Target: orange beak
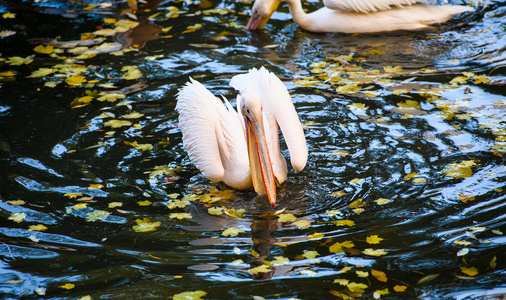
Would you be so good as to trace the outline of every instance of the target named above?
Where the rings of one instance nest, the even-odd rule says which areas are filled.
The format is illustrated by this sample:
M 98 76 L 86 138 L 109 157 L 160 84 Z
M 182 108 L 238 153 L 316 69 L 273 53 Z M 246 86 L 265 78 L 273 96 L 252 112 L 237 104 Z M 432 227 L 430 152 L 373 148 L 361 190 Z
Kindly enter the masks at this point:
M 276 182 L 264 133 L 262 122 L 253 120 L 245 116 L 247 131 L 247 140 L 252 179 L 255 191 L 260 194 L 266 194 L 272 206 L 274 207 L 276 202 Z
M 255 13 L 255 11 L 258 11 L 256 5 L 263 5 L 261 4 L 257 4 L 262 0 L 257 0 L 253 6 L 252 10 L 252 14 L 248 23 L 246 27 L 246 29 L 251 30 L 263 29 L 266 24 L 276 10 L 279 5 L 280 5 L 281 1 L 279 0 L 274 0 L 266 15 L 262 16 L 258 13 Z

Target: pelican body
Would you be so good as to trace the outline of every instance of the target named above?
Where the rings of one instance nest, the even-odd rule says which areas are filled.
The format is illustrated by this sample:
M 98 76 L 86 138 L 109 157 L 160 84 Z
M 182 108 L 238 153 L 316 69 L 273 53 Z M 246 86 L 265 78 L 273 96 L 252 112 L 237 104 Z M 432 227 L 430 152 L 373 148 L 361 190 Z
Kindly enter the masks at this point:
M 291 164 L 295 171 L 301 171 L 305 166 L 308 154 L 303 129 L 288 92 L 279 78 L 262 67 L 258 69 L 253 68 L 247 73 L 234 76 L 229 84 L 239 92 L 237 99 L 237 112 L 226 98 L 222 100 L 216 97 L 200 83 L 192 78 L 178 93 L 176 109 L 179 114 L 179 127 L 182 133 L 184 147 L 192 161 L 205 177 L 214 182 L 223 182 L 233 188 L 241 190 L 253 188 L 260 194 L 266 194 L 273 207 L 276 201 L 276 182 L 282 184 L 287 178 L 287 164 L 280 151 L 279 136 L 279 129 L 281 129 L 290 154 Z
M 293 19 L 301 28 L 313 32 L 367 33 L 382 32 L 400 30 L 417 30 L 430 28 L 432 24 L 444 23 L 457 14 L 475 10 L 471 7 L 455 5 L 444 5 L 438 6 L 416 3 L 423 0 L 323 0 L 325 7 L 308 14 L 302 8 L 301 0 L 282 0 L 288 4 Z M 252 9 L 252 14 L 246 28 L 252 30 L 263 28 L 280 3 L 280 0 L 256 0 Z

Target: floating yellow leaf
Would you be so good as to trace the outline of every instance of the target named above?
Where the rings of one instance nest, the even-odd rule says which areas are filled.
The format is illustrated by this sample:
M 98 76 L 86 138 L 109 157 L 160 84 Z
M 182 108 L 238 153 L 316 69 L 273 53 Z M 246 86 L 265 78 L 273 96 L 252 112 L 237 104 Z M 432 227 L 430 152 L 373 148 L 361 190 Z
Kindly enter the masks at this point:
M 361 271 L 357 270 L 356 273 L 358 277 L 360 277 L 364 278 L 369 276 L 369 273 L 366 271 Z
M 495 255 L 490 262 L 489 264 L 491 268 L 495 269 L 497 266 L 497 258 Z
M 271 264 L 275 266 L 279 266 L 284 265 L 290 261 L 288 258 L 281 256 L 275 256 L 274 259 L 276 260 L 271 261 Z
M 246 232 L 245 231 L 245 230 L 237 228 L 226 228 L 222 233 L 223 236 L 236 236 L 240 233 Z
M 467 195 L 462 193 L 460 194 L 459 195 L 460 200 L 464 203 L 467 203 L 469 201 L 474 201 L 475 199 L 475 197 L 471 195 Z
M 393 67 L 391 66 L 387 66 L 383 67 L 384 71 L 388 73 L 402 73 L 403 70 L 402 67 L 398 66 Z
M 457 256 L 464 256 L 468 254 L 470 250 L 468 249 L 470 248 L 464 248 L 462 249 L 457 252 Z
M 332 253 L 343 253 L 345 252 L 343 248 L 343 247 L 348 248 L 352 248 L 355 246 L 352 241 L 345 241 L 341 243 L 337 242 L 332 245 L 329 247 L 329 251 Z
M 122 71 L 127 73 L 121 77 L 124 79 L 129 80 L 139 79 L 138 78 L 142 77 L 142 72 L 136 67 L 138 66 L 123 66 L 121 70 Z
M 463 273 L 470 276 L 476 276 L 478 274 L 478 270 L 474 267 L 465 267 L 461 266 L 460 268 L 462 273 Z
M 6 64 L 14 66 L 19 66 L 24 64 L 26 65 L 31 63 L 32 62 L 33 62 L 34 55 L 30 56 L 25 57 L 27 58 L 18 57 L 20 56 L 15 56 L 7 58 L 6 63 Z
M 138 224 L 133 226 L 134 231 L 139 232 L 146 232 L 155 231 L 161 224 L 162 223 L 158 221 L 156 222 L 151 222 L 149 218 L 144 218 L 143 220 L 137 219 L 134 221 Z
M 212 207 L 208 208 L 208 213 L 212 215 L 220 215 L 224 213 L 222 212 L 224 212 L 222 208 L 218 207 Z
M 180 220 L 185 219 L 191 219 L 192 217 L 193 216 L 189 213 L 172 213 L 168 216 L 172 219 L 176 218 Z
M 83 195 L 82 193 L 67 193 L 63 195 L 66 197 L 73 198 L 74 198 L 74 199 L 80 196 L 84 196 Z
M 25 203 L 25 201 L 21 200 L 11 200 L 7 202 L 9 205 L 13 206 L 17 206 L 24 205 Z
M 67 283 L 65 284 L 59 287 L 61 287 L 61 288 L 69 290 L 74 288 L 75 286 L 76 285 L 71 283 Z
M 285 222 L 292 222 L 296 220 L 297 218 L 292 214 L 279 214 L 279 217 L 278 222 L 284 223 Z
M 425 276 L 418 281 L 417 284 L 421 284 L 424 283 L 429 282 L 437 278 L 440 274 L 430 274 L 426 276 Z
M 105 220 L 110 214 L 109 212 L 101 210 L 95 210 L 87 214 L 86 219 L 86 221 L 90 222 L 101 221 Z
M 101 188 L 105 187 L 101 184 L 89 184 L 91 185 L 87 188 L 99 189 L 103 189 Z
M 407 288 L 407 286 L 403 285 L 397 285 L 393 287 L 393 290 L 396 292 L 405 292 Z
M 350 282 L 347 286 L 350 291 L 356 293 L 363 293 L 364 291 L 368 286 L 366 284 L 360 283 Z
M 350 227 L 355 225 L 355 222 L 351 220 L 338 220 L 334 221 L 329 221 L 332 223 L 336 224 L 338 226 L 348 226 Z
M 14 221 L 18 223 L 22 222 L 26 217 L 26 214 L 24 213 L 14 213 L 7 219 Z
M 30 225 L 28 229 L 28 230 L 33 231 L 44 231 L 48 229 L 45 225 L 39 224 L 35 225 Z
M 337 210 L 333 209 L 335 210 L 328 210 L 327 209 L 326 214 L 330 216 L 334 216 L 342 213 L 340 212 L 342 211 Z
M 311 277 L 315 277 L 317 274 L 317 272 L 312 270 L 306 269 L 305 269 L 301 271 L 301 274 L 307 275 Z
M 397 103 L 397 106 L 402 107 L 400 108 L 405 108 L 420 109 L 421 107 L 418 101 L 410 100 L 406 100 L 406 102 L 403 102 Z
M 73 206 L 74 208 L 74 210 L 83 209 L 87 207 L 87 203 L 81 203 L 77 204 Z
M 5 12 L 7 13 L 2 14 L 2 18 L 6 19 L 10 19 L 15 18 L 16 14 L 9 12 Z
M 94 300 L 90 297 L 92 296 L 87 295 L 85 296 L 84 296 L 76 300 Z
M 107 93 L 97 98 L 97 100 L 102 101 L 114 102 L 118 100 L 119 99 L 125 99 L 126 97 L 126 95 L 119 93 Z
M 4 31 L 0 31 L 0 38 L 2 38 L 14 35 L 15 33 L 16 35 L 16 31 L 8 30 L 2 30 Z
M 249 269 L 249 273 L 250 272 L 256 275 L 259 273 L 267 273 L 271 272 L 270 266 L 265 264 L 263 264 L 259 266 L 254 268 Z
M 316 233 L 316 232 L 313 234 L 311 234 L 307 236 L 310 239 L 320 239 L 324 237 L 325 235 L 321 233 Z
M 368 108 L 369 107 L 362 103 L 353 103 L 355 104 L 351 104 L 347 105 L 348 108 L 352 110 L 367 110 Z
M 454 242 L 455 244 L 460 245 L 470 245 L 471 243 L 470 241 L 466 241 L 458 240 Z
M 122 116 L 122 118 L 130 119 L 134 119 L 139 118 L 143 116 L 144 116 L 144 114 L 136 112 L 133 112 Z
M 371 270 L 371 274 L 379 281 L 383 282 L 387 282 L 388 279 L 387 278 L 386 274 L 384 272 L 372 269 Z
M 458 163 L 452 163 L 445 166 L 446 169 L 441 172 L 445 173 L 447 177 L 461 178 L 465 178 L 470 177 L 473 173 L 471 169 L 471 167 L 476 165 L 476 162 L 473 160 L 467 160 L 469 161 L 465 161 Z
M 116 120 L 109 120 L 103 124 L 106 126 L 114 128 L 119 128 L 123 126 L 131 126 L 132 124 L 133 123 L 127 120 L 118 120 L 114 119 Z
M 365 207 L 366 205 L 363 201 L 363 199 L 361 198 L 359 198 L 355 200 L 350 203 L 349 206 L 350 208 L 354 208 Z
M 315 257 L 321 255 L 316 251 L 305 250 L 303 254 L 300 255 L 303 257 L 309 259 L 314 259 Z
M 292 224 L 298 227 L 299 228 L 306 228 L 310 226 L 312 224 L 307 220 L 299 220 L 292 223 Z
M 385 239 L 381 238 L 377 235 L 371 235 L 366 238 L 367 243 L 372 244 L 378 244 L 383 240 Z
M 349 280 L 347 279 L 336 279 L 332 282 L 335 283 L 337 283 L 341 285 L 346 286 L 349 284 Z
M 64 81 L 71 86 L 75 86 L 80 85 L 85 82 L 88 81 L 83 77 L 85 76 L 79 75 L 73 75 L 69 77 Z
M 43 77 L 51 74 L 54 73 L 55 70 L 51 68 L 40 68 L 37 70 L 33 71 L 29 77 L 32 78 L 34 78 Z
M 427 180 L 424 178 L 414 178 L 413 181 L 415 183 L 425 183 Z
M 143 152 L 148 151 L 153 149 L 153 145 L 151 144 L 139 144 L 133 148 L 135 148 L 135 149 L 143 151 Z
M 145 201 L 140 201 L 136 203 L 140 206 L 148 206 L 152 204 L 152 202 L 148 200 L 143 200 Z
M 383 249 L 376 249 L 368 248 L 363 251 L 363 252 L 365 255 L 374 256 L 382 256 L 388 254 L 388 252 Z
M 54 47 L 51 45 L 46 46 L 42 45 L 39 45 L 34 48 L 34 50 L 35 52 L 45 54 L 50 54 L 54 52 Z
M 372 49 L 368 50 L 369 53 L 374 54 L 382 55 L 386 54 L 386 51 L 379 49 Z
M 199 23 L 195 24 L 187 27 L 187 29 L 182 32 L 183 34 L 188 33 L 194 32 L 201 29 L 202 27 L 203 29 L 203 25 Z
M 198 291 L 189 291 L 177 294 L 174 295 L 172 299 L 175 300 L 201 300 L 203 296 L 204 296 L 207 294 L 206 292 L 201 290 L 196 290 Z
M 344 150 L 336 150 L 331 152 L 331 155 L 335 156 L 339 156 L 344 157 L 348 155 L 349 153 L 348 151 Z
M 108 204 L 108 208 L 114 208 L 121 207 L 123 205 L 122 202 L 111 202 Z
M 334 192 L 330 195 L 334 197 L 339 197 L 343 196 L 347 194 L 345 191 L 337 191 L 335 192 Z
M 373 201 L 375 202 L 379 205 L 383 205 L 390 202 L 390 199 L 384 198 L 379 198 L 376 200 Z
M 364 181 L 364 179 L 360 178 L 356 178 L 349 181 L 349 183 L 353 185 L 359 185 L 363 183 Z

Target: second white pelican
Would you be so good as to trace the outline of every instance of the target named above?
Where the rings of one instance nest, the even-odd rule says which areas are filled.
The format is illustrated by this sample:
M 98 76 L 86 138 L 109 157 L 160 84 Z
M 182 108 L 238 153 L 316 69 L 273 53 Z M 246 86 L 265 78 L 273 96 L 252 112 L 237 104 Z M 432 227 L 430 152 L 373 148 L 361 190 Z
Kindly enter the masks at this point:
M 302 8 L 301 0 L 282 0 L 288 4 L 293 19 L 301 28 L 313 32 L 367 33 L 401 30 L 417 30 L 429 28 L 433 24 L 443 23 L 458 14 L 475 10 L 471 7 L 455 5 L 445 5 L 437 6 L 418 3 L 424 0 L 323 0 L 325 7 L 308 14 Z M 248 30 L 262 29 L 281 2 L 280 0 L 256 0 L 252 8 L 251 17 L 246 27 Z
M 292 167 L 297 171 L 301 171 L 305 166 L 308 155 L 304 132 L 288 91 L 279 78 L 262 67 L 258 70 L 254 68 L 247 73 L 234 76 L 229 84 L 240 92 L 237 98 L 237 112 L 224 97 L 221 101 L 200 83 L 192 78 L 178 93 L 176 109 L 179 114 L 179 127 L 182 133 L 184 146 L 191 160 L 206 178 L 214 182 L 223 182 L 232 188 L 241 189 L 248 189 L 252 187 L 260 194 L 266 194 L 271 204 L 275 206 L 276 196 L 276 182 L 281 183 L 285 181 L 287 176 L 287 167 L 286 162 L 280 151 L 279 138 L 279 127 L 282 132 L 290 154 Z

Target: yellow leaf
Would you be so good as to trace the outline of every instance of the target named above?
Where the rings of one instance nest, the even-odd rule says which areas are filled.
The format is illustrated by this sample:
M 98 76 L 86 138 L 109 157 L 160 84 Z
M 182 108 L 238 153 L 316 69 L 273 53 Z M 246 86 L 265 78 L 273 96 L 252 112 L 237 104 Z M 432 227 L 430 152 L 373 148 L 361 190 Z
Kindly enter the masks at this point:
M 204 296 L 207 294 L 206 292 L 201 290 L 196 290 L 198 291 L 189 291 L 177 294 L 174 295 L 172 299 L 175 300 L 201 300 L 203 296 Z
M 474 201 L 475 199 L 475 197 L 471 195 L 467 195 L 462 193 L 460 194 L 459 195 L 460 200 L 464 203 L 467 203 L 469 201 Z
M 471 169 L 471 167 L 476 165 L 475 161 L 473 160 L 467 160 L 469 161 L 465 161 L 458 163 L 452 163 L 445 166 L 445 170 L 441 171 L 444 173 L 449 177 L 460 178 L 465 178 L 470 177 L 473 173 Z
M 355 208 L 364 207 L 367 205 L 364 203 L 363 204 L 363 199 L 361 198 L 359 198 L 355 200 L 349 204 L 350 209 L 351 208 Z
M 279 214 L 279 217 L 278 222 L 284 223 L 285 222 L 292 222 L 296 220 L 297 218 L 292 214 Z
M 26 214 L 24 213 L 14 213 L 7 219 L 14 221 L 18 223 L 22 222 L 26 217 Z
M 352 282 L 347 285 L 348 289 L 352 292 L 361 293 L 365 292 L 363 291 L 369 286 L 365 285 L 367 284 L 359 283 Z
M 440 274 L 430 274 L 420 279 L 417 283 L 417 284 L 421 284 L 424 283 L 429 282 L 437 278 Z
M 361 271 L 357 270 L 356 273 L 358 277 L 360 277 L 364 278 L 369 276 L 369 273 L 366 271 Z
M 188 33 L 194 32 L 204 27 L 203 26 L 203 25 L 198 23 L 197 24 L 186 27 L 188 28 L 182 32 L 183 34 Z
M 301 274 L 307 275 L 311 277 L 315 277 L 317 273 L 317 272 L 312 270 L 306 269 L 305 269 L 301 271 Z
M 34 48 L 34 50 L 35 52 L 45 54 L 50 54 L 54 52 L 54 47 L 51 45 L 46 46 L 42 45 L 39 45 Z
M 265 264 L 263 264 L 259 266 L 254 268 L 249 269 L 249 273 L 250 272 L 256 275 L 259 273 L 267 273 L 271 272 L 270 266 Z
M 122 78 L 128 80 L 132 80 L 137 79 L 143 76 L 141 71 L 136 67 L 138 66 L 123 66 L 121 70 L 124 72 L 128 72 L 126 74 L 122 76 Z
M 359 185 L 363 183 L 364 181 L 365 180 L 360 178 L 356 178 L 349 181 L 349 183 L 353 185 Z
M 161 224 L 161 222 L 152 222 L 148 219 L 150 218 L 144 218 L 144 220 L 137 219 L 134 221 L 138 224 L 133 226 L 134 231 L 139 232 L 146 232 L 155 231 Z
M 17 206 L 24 205 L 25 203 L 25 201 L 21 200 L 11 200 L 7 202 L 9 205 L 13 206 Z
M 369 53 L 374 54 L 382 55 L 386 54 L 386 51 L 379 49 L 372 49 L 368 50 Z
M 382 256 L 388 254 L 388 252 L 383 249 L 376 249 L 368 248 L 363 251 L 363 252 L 365 255 L 374 256 Z
M 212 215 L 219 215 L 223 214 L 223 209 L 219 207 L 212 207 L 208 208 L 208 213 Z
M 37 70 L 33 71 L 29 77 L 32 78 L 34 78 L 43 77 L 53 73 L 55 70 L 51 68 L 40 68 Z
M 126 95 L 119 93 L 107 93 L 97 98 L 97 100 L 102 101 L 114 102 L 118 100 L 119 99 L 125 99 L 126 97 Z
M 331 196 L 336 197 L 340 197 L 346 195 L 347 193 L 343 191 L 335 191 L 337 192 L 333 192 L 331 195 Z
M 36 224 L 38 225 L 30 225 L 28 229 L 28 230 L 33 231 L 44 231 L 48 229 L 47 227 L 41 224 Z
M 366 238 L 367 243 L 372 244 L 378 244 L 383 240 L 385 239 L 378 237 L 378 235 L 371 235 Z
M 143 200 L 145 201 L 140 201 L 136 203 L 140 206 L 148 206 L 152 204 L 152 202 L 148 200 Z
M 398 106 L 402 108 L 405 108 L 420 109 L 421 107 L 419 103 L 419 102 L 412 100 L 406 100 L 406 102 L 403 102 L 397 103 L 397 107 Z
M 114 24 L 117 20 L 114 18 L 105 18 L 104 21 L 104 23 L 109 24 Z
M 109 212 L 101 210 L 95 210 L 87 214 L 86 219 L 86 221 L 90 222 L 101 221 L 105 220 L 110 214 Z
M 397 292 L 405 292 L 407 288 L 407 286 L 403 285 L 397 285 L 393 287 L 394 291 Z
M 76 300 L 94 300 L 90 297 L 92 296 L 87 295 L 85 296 L 84 296 Z
M 379 205 L 383 205 L 390 202 L 390 199 L 384 198 L 378 198 L 377 200 L 373 200 Z
M 299 228 L 306 228 L 310 226 L 312 224 L 307 220 L 299 220 L 292 223 L 292 224 L 298 227 Z
M 355 222 L 351 220 L 338 220 L 334 221 L 329 221 L 332 223 L 336 224 L 338 226 L 348 226 L 350 227 L 355 225 Z
M 341 285 L 346 286 L 349 284 L 349 280 L 347 279 L 335 279 L 333 283 L 337 283 Z
M 82 209 L 87 207 L 87 203 L 81 203 L 74 205 L 74 210 Z
M 344 157 L 348 155 L 349 153 L 348 151 L 344 150 L 334 150 L 336 151 L 332 151 L 331 154 L 333 156 L 339 156 Z
M 143 152 L 148 151 L 153 149 L 153 145 L 151 144 L 140 144 L 136 146 L 135 145 L 135 149 L 143 151 Z
M 368 108 L 369 107 L 362 103 L 353 103 L 355 104 L 351 104 L 347 105 L 348 108 L 352 110 L 367 110 Z
M 103 124 L 106 126 L 114 128 L 119 128 L 123 126 L 130 126 L 133 124 L 129 121 L 125 120 L 109 120 Z
M 127 114 L 122 116 L 122 118 L 130 119 L 134 119 L 139 118 L 143 116 L 144 116 L 144 114 L 136 112 L 131 112 L 133 113 Z
M 193 216 L 189 213 L 172 213 L 168 216 L 172 219 L 176 218 L 180 220 L 185 219 L 191 219 L 192 217 Z
M 343 248 L 343 247 L 348 248 L 352 248 L 355 246 L 352 241 L 345 241 L 342 243 L 337 242 L 332 245 L 329 247 L 329 251 L 332 253 L 343 253 L 345 252 Z
M 386 274 L 384 272 L 372 269 L 371 270 L 371 274 L 379 281 L 383 282 L 387 282 L 388 279 L 387 278 Z
M 311 234 L 307 236 L 310 239 L 320 239 L 324 237 L 325 235 L 321 233 L 316 233 L 316 232 L 313 234 Z
M 312 251 L 306 250 L 301 256 L 308 259 L 314 259 L 315 257 L 321 255 L 316 251 Z
M 80 85 L 85 82 L 88 81 L 83 77 L 85 76 L 79 75 L 73 75 L 71 76 L 64 81 L 71 86 L 75 86 Z
M 7 13 L 2 14 L 2 18 L 7 19 L 15 18 L 16 14 L 9 12 L 5 12 Z
M 74 198 L 74 199 L 80 196 L 84 196 L 83 195 L 82 193 L 67 193 L 63 195 L 66 197 L 68 197 L 72 199 Z
M 425 183 L 427 180 L 424 178 L 414 178 L 413 181 L 415 183 Z
M 271 264 L 275 266 L 279 266 L 284 265 L 290 261 L 288 258 L 281 256 L 274 256 L 275 260 L 271 261 Z
M 454 242 L 455 244 L 460 245 L 470 245 L 471 243 L 470 241 L 466 241 L 458 240 Z
M 69 290 L 74 288 L 75 286 L 76 285 L 71 283 L 67 283 L 65 284 L 59 287 L 61 287 L 61 288 Z
M 2 38 L 14 35 L 15 33 L 16 35 L 16 31 L 8 30 L 3 30 L 1 31 L 0 32 L 0 38 Z
M 123 205 L 122 202 L 111 202 L 108 204 L 108 208 L 112 208 L 121 207 Z
M 99 189 L 103 189 L 101 188 L 105 187 L 101 184 L 89 184 L 91 185 L 87 188 Z
M 337 210 L 333 209 L 335 210 L 328 210 L 327 209 L 326 214 L 330 216 L 334 216 L 342 213 L 340 212 L 342 211 Z
M 246 232 L 245 231 L 245 230 L 237 228 L 226 228 L 222 233 L 223 236 L 236 236 L 240 233 Z
M 495 255 L 490 262 L 489 264 L 491 268 L 495 269 L 497 265 L 497 258 Z
M 478 274 L 478 270 L 474 267 L 465 267 L 461 266 L 460 268 L 462 273 L 463 273 L 470 276 L 476 276 Z
M 26 65 L 31 63 L 32 62 L 33 62 L 34 55 L 24 58 L 17 56 L 15 56 L 7 58 L 6 63 L 9 65 L 15 66 L 19 66 L 24 64 Z
M 398 66 L 393 67 L 391 66 L 387 66 L 383 67 L 384 71 L 388 73 L 402 73 L 403 70 L 402 67 Z

